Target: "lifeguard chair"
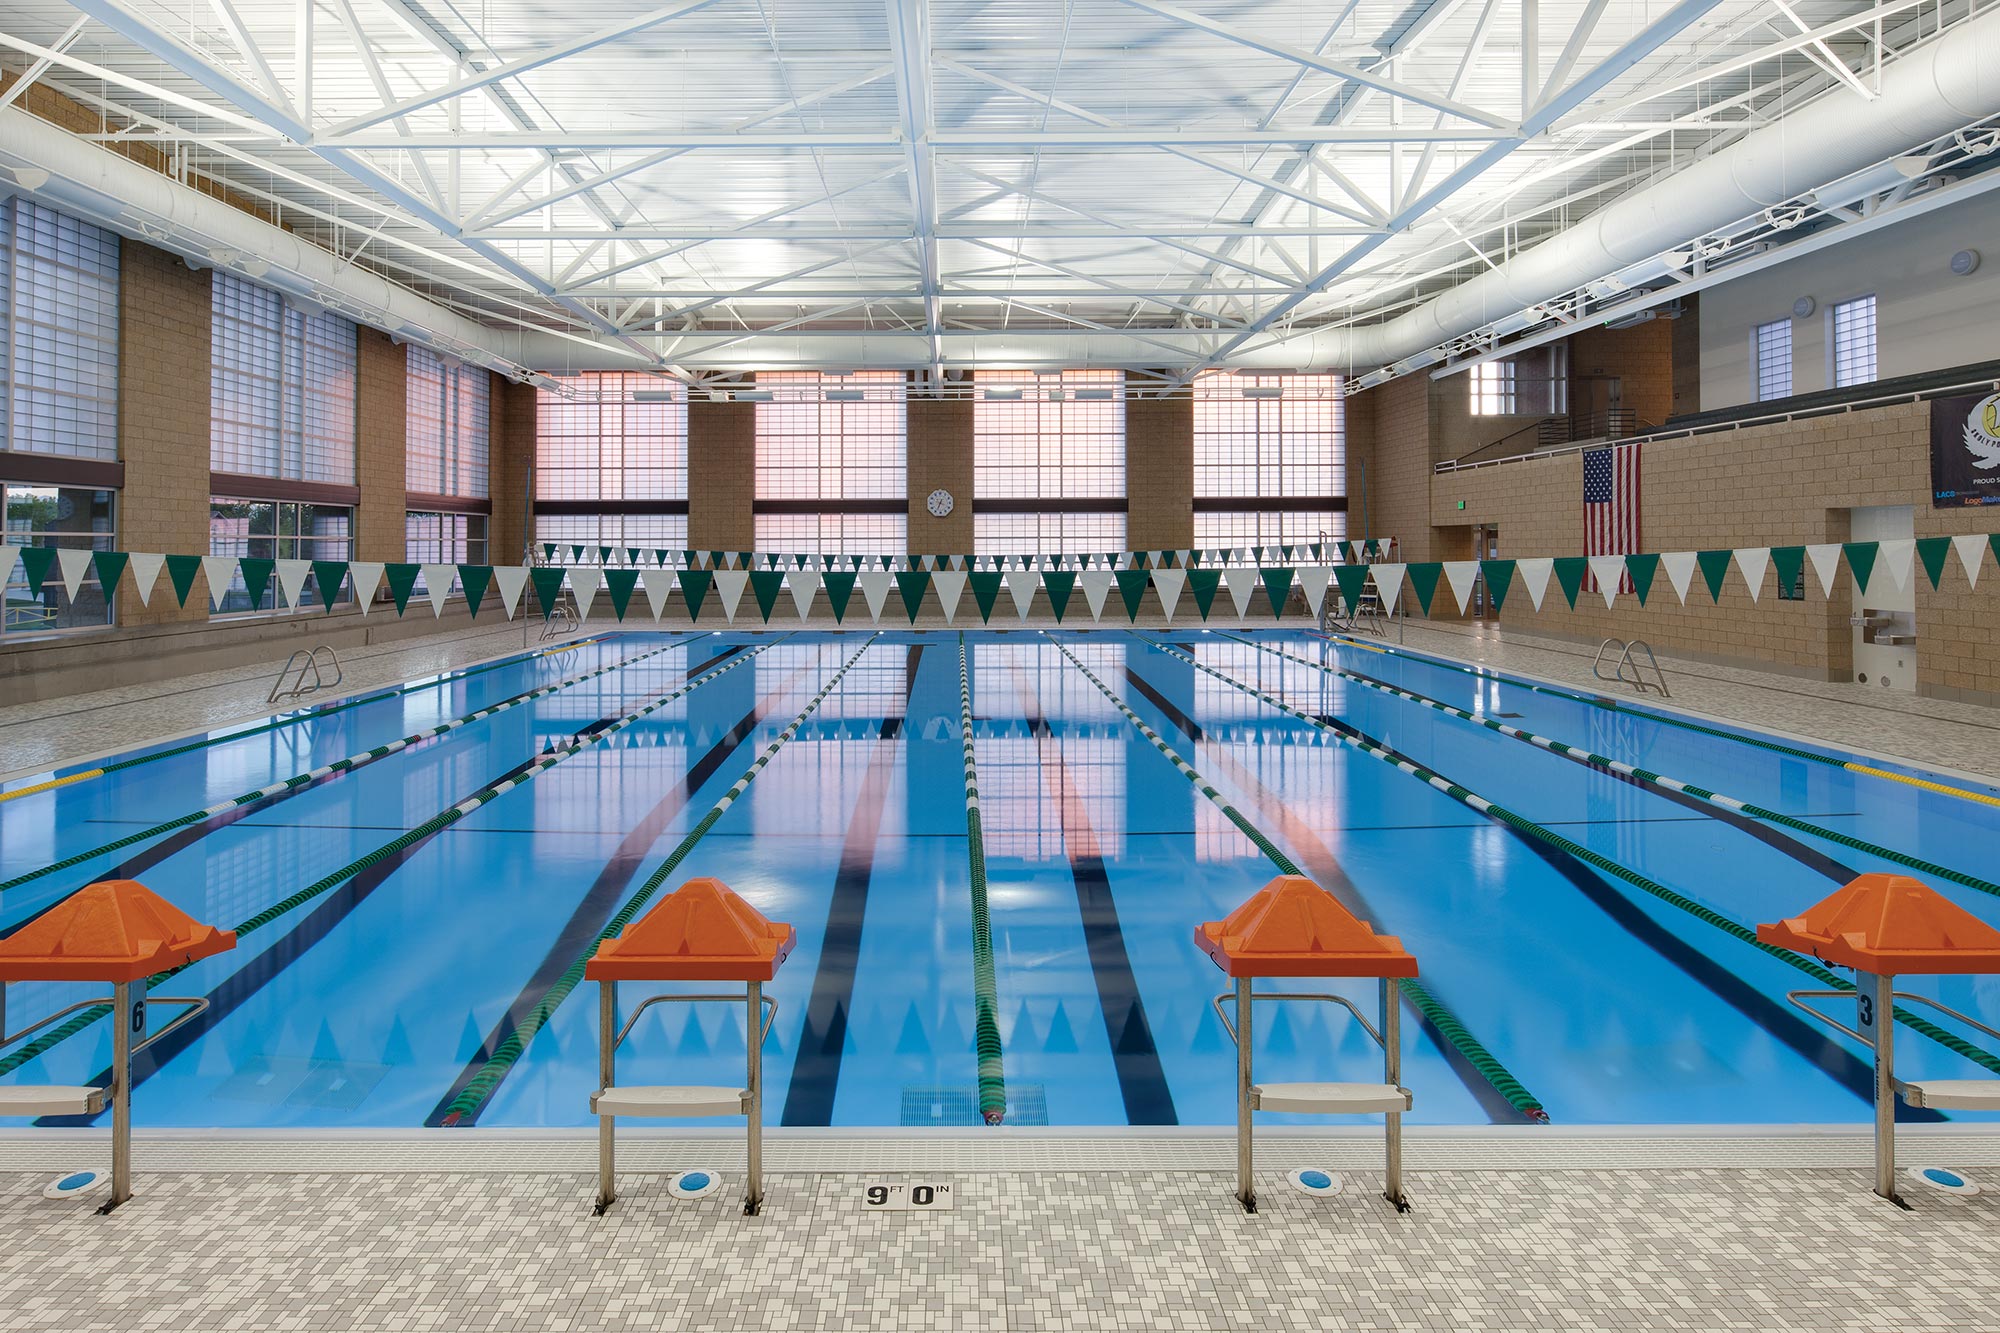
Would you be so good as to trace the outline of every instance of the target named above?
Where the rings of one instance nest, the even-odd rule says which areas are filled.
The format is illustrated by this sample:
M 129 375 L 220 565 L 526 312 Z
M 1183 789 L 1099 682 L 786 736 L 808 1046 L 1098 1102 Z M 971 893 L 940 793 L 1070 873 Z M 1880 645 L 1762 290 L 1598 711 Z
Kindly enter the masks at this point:
M 1855 970 L 1855 990 L 1797 990 L 1786 999 L 1816 1020 L 1864 1042 L 1874 1052 L 1875 1194 L 1908 1208 L 1895 1189 L 1895 1102 L 1898 1096 L 1909 1106 L 1982 1111 L 2000 1110 L 2000 1078 L 1903 1081 L 1894 1075 L 1895 1004 L 1899 1001 L 1929 1007 L 1990 1036 L 2000 1037 L 2000 1030 L 1928 997 L 1894 989 L 1896 974 L 1987 974 L 2000 972 L 2000 932 L 1913 878 L 1875 872 L 1858 877 L 1798 917 L 1758 926 L 1758 941 L 1812 955 L 1829 964 Z M 1805 1002 L 1814 999 L 1854 1000 L 1858 1021 L 1851 1027 Z
M 1234 989 L 1213 998 L 1216 1011 L 1237 1049 L 1238 1199 L 1247 1213 L 1257 1211 L 1253 1177 L 1253 1113 L 1260 1111 L 1329 1115 L 1381 1113 L 1385 1115 L 1385 1198 L 1400 1211 L 1409 1211 L 1402 1187 L 1400 1117 L 1412 1107 L 1412 1093 L 1400 1085 L 1400 979 L 1418 975 L 1417 960 L 1393 937 L 1379 936 L 1337 902 L 1326 890 L 1300 875 L 1275 878 L 1223 920 L 1196 926 L 1195 941 L 1234 982 Z M 1309 1001 L 1330 1003 L 1346 1008 L 1384 1051 L 1382 1082 L 1254 1083 L 1252 1067 L 1252 1008 L 1259 1001 Z M 1253 992 L 1252 981 L 1261 977 L 1379 978 L 1379 1029 L 1344 995 L 1315 992 Z M 1224 1004 L 1234 996 L 1234 1022 Z
M 615 1201 L 615 1122 L 618 1117 L 688 1117 L 745 1116 L 747 1137 L 745 1215 L 756 1215 L 761 1207 L 761 1047 L 775 1017 L 778 1004 L 761 990 L 796 945 L 797 933 L 790 924 L 773 923 L 717 879 L 690 879 L 616 937 L 604 940 L 586 967 L 585 978 L 599 983 L 600 1089 L 591 1095 L 591 1112 L 600 1118 L 600 1182 L 595 1211 L 601 1216 Z M 658 1003 L 746 1002 L 746 1084 L 743 1088 L 695 1086 L 619 1086 L 616 1081 L 615 1054 L 643 1012 Z M 745 983 L 744 992 L 660 993 L 643 1000 L 619 1027 L 616 984 L 621 981 L 735 981 Z
M 209 1007 L 206 997 L 148 997 L 144 979 L 235 948 L 236 934 L 198 923 L 135 880 L 96 882 L 73 894 L 0 943 L 0 1031 L 5 1029 L 5 984 L 19 980 L 110 982 L 112 994 L 84 999 L 60 1009 L 22 1030 L 0 1036 L 0 1046 L 9 1046 L 81 1010 L 108 1004 L 114 1033 L 111 1086 L 0 1085 L 0 1117 L 99 1115 L 109 1103 L 113 1113 L 111 1196 L 98 1212 L 109 1213 L 131 1197 L 131 1061 L 135 1055 Z M 47 1191 L 56 1198 L 93 1191 L 102 1181 L 101 1172 L 85 1171 L 61 1178 Z M 155 1005 L 187 1005 L 187 1009 L 148 1036 L 148 1008 Z

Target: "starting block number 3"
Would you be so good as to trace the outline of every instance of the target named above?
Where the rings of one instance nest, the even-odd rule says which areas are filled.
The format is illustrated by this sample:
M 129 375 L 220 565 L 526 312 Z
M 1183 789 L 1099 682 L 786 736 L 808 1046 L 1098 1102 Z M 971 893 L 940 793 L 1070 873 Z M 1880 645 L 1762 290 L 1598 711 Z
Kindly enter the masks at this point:
M 929 1183 L 909 1184 L 868 1184 L 863 1191 L 864 1207 L 870 1211 L 922 1211 L 949 1210 L 952 1206 L 952 1186 L 947 1183 Z

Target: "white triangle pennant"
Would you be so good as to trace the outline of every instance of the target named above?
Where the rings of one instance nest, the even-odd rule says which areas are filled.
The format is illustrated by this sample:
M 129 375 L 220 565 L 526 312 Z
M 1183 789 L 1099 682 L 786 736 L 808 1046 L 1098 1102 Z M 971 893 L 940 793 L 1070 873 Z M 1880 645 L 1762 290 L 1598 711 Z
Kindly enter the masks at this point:
M 1178 600 L 1185 586 L 1186 574 L 1185 569 L 1163 569 L 1152 572 L 1152 580 L 1167 620 L 1171 621 L 1175 613 Z
M 1103 569 L 1083 572 L 1078 578 L 1094 622 L 1100 618 L 1110 588 L 1115 581 L 1115 574 Z
M 643 589 L 651 616 L 656 622 L 661 618 L 668 600 L 677 583 L 675 571 L 661 568 L 652 570 L 642 570 L 639 575 L 639 586 Z
M 941 571 L 934 574 L 932 581 L 947 624 L 953 623 L 956 608 L 966 586 L 967 576 L 962 572 Z M 962 559 L 954 558 L 954 565 L 962 565 Z
M 1397 604 L 1407 568 L 1407 564 L 1379 562 L 1371 566 L 1373 577 L 1385 612 L 1393 612 Z
M 1297 570 L 1297 581 L 1304 594 L 1315 620 L 1319 615 L 1326 591 L 1332 578 L 1332 568 L 1322 567 L 1304 567 Z
M 1821 587 L 1823 595 L 1831 599 L 1841 556 L 1841 546 L 1836 543 L 1806 545 L 1806 554 Z
M 1237 566 L 1224 572 L 1222 581 L 1227 588 L 1235 605 L 1238 619 L 1246 617 L 1258 581 L 1257 569 L 1247 566 Z
M 0 543 L 0 589 L 3 589 L 10 580 L 21 550 L 21 546 L 9 543 Z M 152 559 L 158 562 L 163 558 L 155 555 Z M 157 574 L 158 564 L 156 563 L 153 570 Z
M 568 569 L 568 581 L 576 602 L 579 621 L 588 620 L 591 604 L 602 585 L 602 570 L 598 567 L 573 566 Z
M 1625 557 L 1621 554 L 1595 555 L 1588 558 L 1589 569 L 1597 582 L 1607 608 L 1612 607 L 1619 589 L 1620 582 L 1625 573 Z
M 373 602 L 385 567 L 383 562 L 364 562 L 356 561 L 350 563 L 350 573 L 357 602 L 363 614 L 367 614 Z
M 311 561 L 303 559 L 280 559 L 276 564 L 277 581 L 286 605 L 297 608 L 303 595 L 304 584 L 311 571 Z
M 434 617 L 441 617 L 445 603 L 450 594 L 457 575 L 456 565 L 426 563 L 421 565 L 421 574 L 425 584 L 426 594 L 434 612 Z
M 1525 558 L 1517 561 L 1516 571 L 1529 593 L 1533 607 L 1539 612 L 1552 573 L 1553 558 Z
M 494 582 L 499 593 L 507 618 L 511 621 L 516 615 L 524 589 L 529 579 L 529 572 L 526 566 L 496 566 L 493 570 Z
M 1983 535 L 1958 535 L 1952 538 L 1953 548 L 1958 557 L 1970 585 L 1975 588 L 1985 553 L 1989 546 L 1988 539 Z
M 1878 557 L 1879 567 L 1886 567 L 1897 589 L 1902 590 L 1908 586 L 1915 548 L 1914 538 L 1883 540 L 1879 542 Z
M 861 588 L 872 619 L 879 622 L 888 596 L 895 585 L 894 573 L 884 570 L 860 573 L 856 584 Z
M 787 575 L 788 588 L 799 617 L 802 621 L 808 618 L 814 597 L 823 582 L 819 573 L 808 570 L 800 570 Z
M 142 606 L 148 605 L 151 593 L 163 568 L 164 556 L 158 553 L 130 553 L 128 561 L 128 575 Z
M 1020 619 L 1025 620 L 1028 616 L 1033 597 L 1040 584 L 1040 575 L 1031 570 L 1016 570 L 1005 575 L 1009 593 L 1015 603 Z
M 732 623 L 744 592 L 748 584 L 749 572 L 742 568 L 717 569 L 714 573 L 714 587 L 721 603 L 727 620 Z
M 1697 557 L 1693 551 L 1662 553 L 1661 564 L 1681 604 L 1685 605 L 1692 577 L 1697 565 Z
M 1455 599 L 1461 616 L 1466 613 L 1480 567 L 1478 560 L 1443 562 L 1443 573 Z
M 1748 588 L 1753 604 L 1758 600 L 1763 582 L 1770 564 L 1770 547 L 1755 547 L 1751 548 L 1735 548 L 1733 555 Z
M 61 548 L 56 554 L 66 595 L 71 602 L 75 600 L 83 579 L 89 571 L 93 553 L 87 549 Z
M 227 556 L 204 556 L 202 560 L 202 569 L 209 591 L 212 609 L 218 611 L 235 575 L 237 557 Z

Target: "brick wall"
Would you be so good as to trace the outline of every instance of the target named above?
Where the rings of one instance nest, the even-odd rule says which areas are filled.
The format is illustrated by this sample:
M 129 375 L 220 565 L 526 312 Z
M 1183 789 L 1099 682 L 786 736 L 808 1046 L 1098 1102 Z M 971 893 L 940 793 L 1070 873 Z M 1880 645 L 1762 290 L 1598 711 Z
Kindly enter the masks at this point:
M 494 374 L 492 380 L 491 431 L 489 450 L 489 488 L 493 509 L 489 524 L 489 561 L 498 564 L 519 562 L 533 535 L 526 528 L 528 489 L 535 454 L 537 390 Z
M 688 452 L 689 548 L 703 550 L 745 550 L 754 549 L 755 403 L 721 403 L 696 399 L 688 404 Z
M 1194 546 L 1193 493 L 1193 448 L 1194 408 L 1192 396 L 1167 399 L 1127 399 L 1126 407 L 1127 548 L 1135 550 L 1182 549 Z
M 973 400 L 911 398 L 907 405 L 907 478 L 909 550 L 918 553 L 963 553 L 973 551 L 974 527 Z M 927 497 L 936 489 L 948 490 L 955 503 L 950 514 L 941 519 L 928 512 Z
M 1364 480 L 1359 474 L 1349 477 L 1350 509 L 1348 529 L 1351 538 L 1394 537 L 1400 541 L 1405 560 L 1416 561 L 1445 558 L 1434 554 L 1430 525 L 1429 484 L 1434 447 L 1430 381 L 1422 373 L 1397 379 L 1350 400 L 1350 410 L 1362 398 L 1370 401 L 1358 410 L 1372 413 L 1373 445 L 1366 473 L 1366 528 L 1364 532 L 1361 488 Z
M 119 301 L 120 396 L 118 426 L 120 456 L 125 465 L 125 486 L 118 502 L 119 546 L 132 551 L 199 554 L 208 551 L 210 444 L 211 277 L 158 249 L 128 241 L 121 244 Z M 128 580 L 117 598 L 119 624 L 135 626 L 204 619 L 207 605 L 199 581 L 185 608 L 177 607 L 164 573 L 153 591 L 150 606 L 141 606 Z
M 1619 383 L 1622 407 L 1650 426 L 1663 425 L 1674 410 L 1674 326 L 1678 321 L 1656 319 L 1625 329 L 1591 328 L 1568 339 L 1571 380 L 1570 407 L 1578 416 L 1605 407 L 1604 390 L 1598 389 L 1593 399 L 1593 380 L 1600 384 L 1614 377 Z M 1464 397 L 1464 380 L 1458 377 L 1441 383 L 1457 386 Z
M 397 562 L 405 560 L 405 504 L 407 413 L 407 351 L 380 331 L 364 327 L 358 330 L 356 408 L 356 481 L 360 491 L 355 520 L 355 559 Z

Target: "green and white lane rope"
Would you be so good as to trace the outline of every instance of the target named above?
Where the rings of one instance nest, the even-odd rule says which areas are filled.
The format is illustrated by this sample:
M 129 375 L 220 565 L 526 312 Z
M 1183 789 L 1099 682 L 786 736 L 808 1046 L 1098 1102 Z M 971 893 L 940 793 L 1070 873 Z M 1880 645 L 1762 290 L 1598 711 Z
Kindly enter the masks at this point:
M 1403 979 L 1398 986 L 1419 1012 L 1509 1104 L 1533 1121 L 1546 1123 L 1549 1117 L 1544 1107 L 1429 989 L 1415 979 Z M 1194 787 L 1207 798 L 1274 863 L 1282 874 L 1304 876 L 1305 872 L 1250 821 L 1061 643 L 1049 640 Z
M 1003 1123 L 1006 1101 L 1001 1040 L 998 1023 L 998 999 L 974 741 L 973 717 L 965 637 L 960 633 L 958 654 L 961 704 L 961 733 L 972 912 L 977 1084 L 982 1117 L 989 1126 Z
M 771 741 L 730 788 L 716 802 L 544 994 L 449 1105 L 441 1123 L 451 1127 L 477 1111 L 491 1095 L 554 1012 L 584 979 L 586 966 L 602 942 L 620 934 L 709 831 L 740 798 L 781 747 L 793 738 L 880 634 L 878 630 L 831 676 L 789 725 Z
M 1770 808 L 1735 798 L 1479 715 L 1410 690 L 1231 635 L 1223 637 L 1307 667 L 1333 674 L 1367 687 L 1459 719 L 1583 764 L 1600 766 L 1656 788 L 1688 796 L 1714 806 L 1803 832 L 1929 875 L 2000 897 L 2000 884 L 1843 833 L 1837 832 Z
M 1759 941 L 1754 930 L 1635 871 L 1518 814 L 1421 765 L 1349 726 L 1336 727 L 1204 664 L 1168 645 L 1145 639 L 1157 649 L 1337 738 L 1341 743 L 1391 765 L 1475 811 L 1622 880 L 1757 949 L 1796 968 L 1831 988 L 1852 991 L 1855 986 L 1816 962 L 1791 951 Z M 1900 1006 L 1894 1015 L 1903 1025 L 1995 1073 L 2000 1073 L 2000 1058 Z
M 777 645 L 777 640 L 742 654 L 726 664 L 650 702 L 603 729 L 564 744 L 513 775 L 482 788 L 472 796 L 232 927 L 239 938 L 253 933 L 381 861 L 445 829 L 491 801 L 523 785 L 559 763 L 600 743 L 649 714 L 719 677 Z M 83 1011 L 34 1041 L 0 1059 L 0 1077 L 12 1072 L 111 1012 L 109 1005 L 99 1005 Z M 153 990 L 192 963 L 150 976 L 145 984 Z
M 401 751 L 413 745 L 459 729 L 515 707 L 636 664 L 683 645 L 674 643 L 498 702 L 478 710 L 200 809 L 0 882 L 0 892 L 11 890 L 53 873 L 78 866 L 103 855 L 240 808 L 289 792 L 332 774 L 344 774 Z
M 261 724 L 226 733 L 208 736 L 181 745 L 56 776 L 39 783 L 0 792 L 0 803 L 35 795 L 212 746 L 236 741 L 310 720 L 315 721 L 364 705 L 456 682 L 509 666 L 531 662 L 554 652 L 603 641 L 589 638 L 556 650 L 511 654 L 496 661 L 456 672 L 442 674 L 374 694 L 283 715 Z

